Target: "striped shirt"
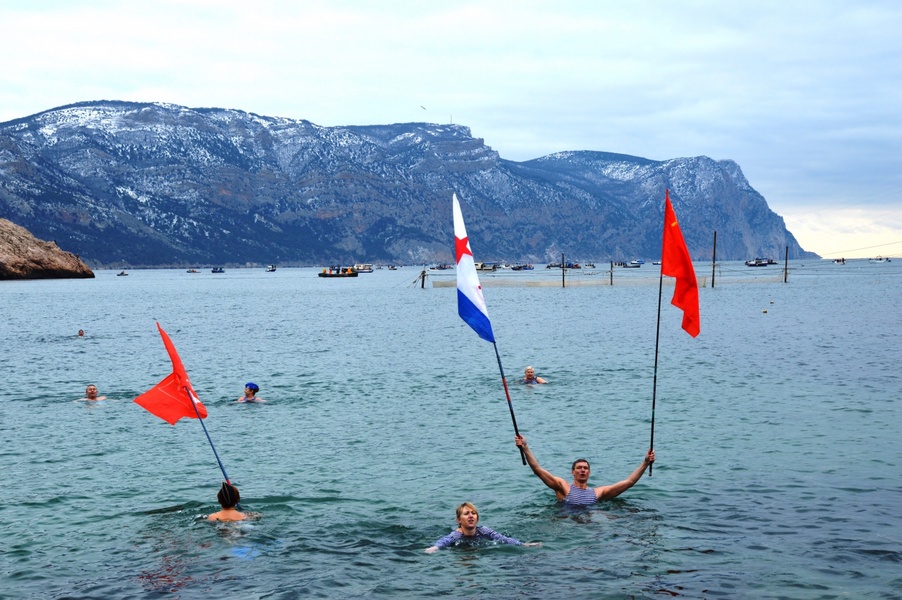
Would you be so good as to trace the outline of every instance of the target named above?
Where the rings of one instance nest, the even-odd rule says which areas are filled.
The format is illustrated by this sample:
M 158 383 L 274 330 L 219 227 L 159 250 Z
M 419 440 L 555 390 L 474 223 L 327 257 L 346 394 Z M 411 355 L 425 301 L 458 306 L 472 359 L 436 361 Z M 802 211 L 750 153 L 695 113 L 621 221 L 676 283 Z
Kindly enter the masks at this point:
M 566 498 L 563 500 L 564 504 L 575 506 L 585 506 L 597 503 L 597 498 L 594 489 L 590 487 L 585 489 L 580 488 L 575 485 L 571 485 L 570 490 Z
M 434 545 L 439 548 L 443 548 L 463 542 L 474 542 L 480 540 L 490 540 L 505 544 L 522 545 L 522 542 L 514 538 L 505 536 L 485 526 L 477 526 L 475 535 L 471 536 L 464 536 L 461 532 L 456 530 L 438 540 Z

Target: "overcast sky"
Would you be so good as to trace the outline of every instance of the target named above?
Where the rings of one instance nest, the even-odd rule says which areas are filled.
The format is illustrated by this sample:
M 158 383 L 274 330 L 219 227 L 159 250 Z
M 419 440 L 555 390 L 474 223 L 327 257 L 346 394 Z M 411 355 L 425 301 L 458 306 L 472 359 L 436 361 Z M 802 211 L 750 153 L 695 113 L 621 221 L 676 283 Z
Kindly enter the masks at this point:
M 106 0 L 0 0 L 0 122 L 22 117 L 70 103 L 93 100 L 161 101 L 193 107 L 222 107 L 309 121 L 325 126 L 414 122 L 463 124 L 508 160 L 527 160 L 562 150 L 593 150 L 629 154 L 659 160 L 700 155 L 737 161 L 751 184 L 783 219 L 804 248 L 828 258 L 885 255 L 902 257 L 902 1 L 670 1 L 453 1 L 158 0 L 141 2 Z

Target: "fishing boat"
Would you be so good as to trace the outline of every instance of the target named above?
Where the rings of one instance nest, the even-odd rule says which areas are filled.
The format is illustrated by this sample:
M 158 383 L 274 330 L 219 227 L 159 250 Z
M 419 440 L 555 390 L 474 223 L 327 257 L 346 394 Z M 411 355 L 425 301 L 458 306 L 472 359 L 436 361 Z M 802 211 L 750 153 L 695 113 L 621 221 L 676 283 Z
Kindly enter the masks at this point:
M 516 271 L 529 270 L 534 270 L 534 266 L 531 264 L 518 264 L 512 266 L 511 269 Z
M 276 265 L 272 264 L 270 266 L 269 264 L 265 270 L 265 272 L 275 272 L 276 270 Z
M 224 269 L 221 267 L 215 267 L 210 271 L 215 274 L 218 273 L 220 273 L 218 274 L 224 273 Z
M 196 269 L 191 268 L 193 269 L 189 269 L 188 268 L 187 273 L 195 274 L 200 272 Z
M 349 267 L 345 268 L 332 266 L 328 268 L 323 268 L 320 274 L 319 272 L 317 277 L 326 278 L 358 277 L 359 273 L 351 268 Z
M 443 263 L 431 267 L 430 266 L 428 270 L 432 271 L 449 270 L 455 268 L 453 267 L 455 266 Z
M 358 263 L 352 266 L 351 269 L 359 273 L 373 273 L 373 265 L 366 263 Z
M 477 271 L 496 271 L 497 267 L 496 263 L 490 263 L 478 262 L 480 263 L 475 263 L 475 267 Z
M 768 259 L 762 258 L 757 258 L 756 258 L 745 261 L 745 265 L 751 267 L 763 267 L 767 266 L 771 264 Z
M 869 262 L 876 263 L 880 263 L 891 262 L 891 259 L 886 257 L 878 256 L 878 257 L 870 259 L 869 258 Z

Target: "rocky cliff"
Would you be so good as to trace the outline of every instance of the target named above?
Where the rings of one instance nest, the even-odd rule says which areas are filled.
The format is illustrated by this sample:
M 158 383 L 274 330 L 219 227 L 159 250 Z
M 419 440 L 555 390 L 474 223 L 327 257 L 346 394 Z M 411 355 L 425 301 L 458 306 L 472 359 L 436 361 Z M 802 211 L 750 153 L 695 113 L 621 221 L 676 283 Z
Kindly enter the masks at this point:
M 54 242 L 46 242 L 38 239 L 25 229 L 5 219 L 0 219 L 0 280 L 64 278 L 94 278 L 94 272 L 74 254 L 61 250 Z
M 710 259 L 714 231 L 718 234 L 717 258 L 782 257 L 788 245 L 790 258 L 815 256 L 805 252 L 733 161 L 696 157 L 662 161 L 598 152 L 564 152 L 524 162 L 507 161 L 464 126 L 418 123 L 326 128 L 305 121 L 260 116 L 240 111 L 120 102 L 89 102 L 62 107 L 0 125 L 0 215 L 81 254 L 92 265 L 166 266 L 268 263 L 311 265 L 362 262 L 421 263 L 453 260 L 451 194 L 459 194 L 474 250 L 483 261 L 545 262 L 564 254 L 577 260 L 614 261 L 659 258 L 665 189 L 669 189 L 689 249 L 696 261 Z

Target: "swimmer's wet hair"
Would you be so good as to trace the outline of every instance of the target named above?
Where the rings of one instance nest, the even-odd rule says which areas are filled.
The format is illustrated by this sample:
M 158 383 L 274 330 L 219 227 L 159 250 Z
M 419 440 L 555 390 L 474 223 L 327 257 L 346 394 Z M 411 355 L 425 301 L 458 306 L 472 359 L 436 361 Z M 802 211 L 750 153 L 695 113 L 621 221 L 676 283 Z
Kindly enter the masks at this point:
M 234 508 L 240 501 L 240 494 L 238 489 L 232 485 L 224 481 L 217 495 L 217 499 L 223 508 Z
M 464 509 L 468 508 L 474 512 L 477 516 L 478 521 L 479 514 L 478 509 L 472 503 L 468 502 L 464 502 L 457 507 L 456 512 L 456 516 L 459 520 Z
M 583 458 L 581 458 L 576 460 L 572 463 L 571 470 L 571 472 L 575 468 L 577 464 L 583 462 L 591 469 L 589 461 Z

